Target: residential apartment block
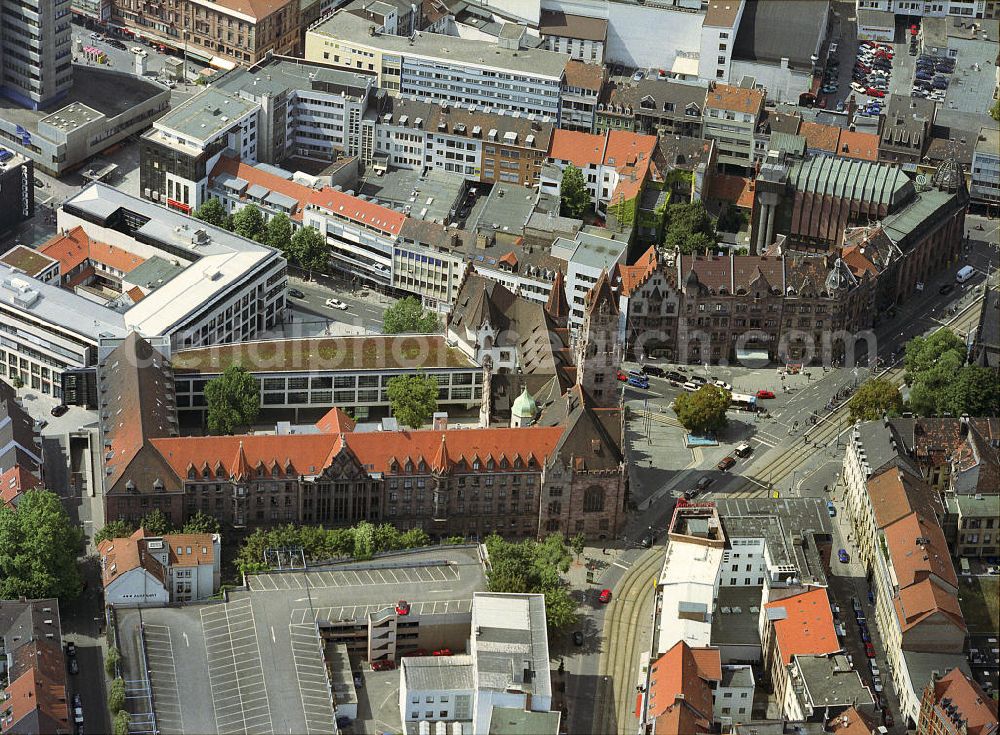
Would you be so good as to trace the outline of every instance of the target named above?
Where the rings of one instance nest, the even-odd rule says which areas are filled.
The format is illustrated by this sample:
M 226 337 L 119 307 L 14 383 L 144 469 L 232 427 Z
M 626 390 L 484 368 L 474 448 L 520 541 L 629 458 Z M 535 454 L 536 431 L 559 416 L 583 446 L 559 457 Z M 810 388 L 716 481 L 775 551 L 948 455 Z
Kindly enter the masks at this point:
M 695 83 L 685 83 L 664 79 L 645 79 L 636 83 L 609 84 L 602 95 L 597 108 L 596 121 L 596 132 L 602 133 L 606 130 L 621 129 L 648 135 L 660 134 L 665 137 L 678 135 L 701 138 L 703 127 L 703 113 L 706 95 L 706 86 Z
M 725 169 L 738 173 L 749 171 L 753 164 L 754 150 L 754 135 L 764 109 L 765 94 L 752 86 L 746 87 L 710 82 L 704 104 L 703 115 L 703 137 L 716 141 L 718 148 L 718 164 Z
M 219 591 L 221 568 L 221 542 L 219 534 L 168 534 L 161 536 L 150 535 L 141 528 L 127 538 L 104 539 L 98 545 L 105 602 L 120 607 L 164 606 L 170 604 L 206 600 Z
M 971 166 L 970 198 L 975 202 L 993 206 L 1000 204 L 1000 129 L 983 127 L 979 132 L 973 155 Z
M 548 50 L 567 53 L 574 59 L 590 64 L 603 65 L 608 31 L 608 21 L 602 18 L 571 14 L 558 10 L 541 10 L 538 23 L 538 32 Z
M 307 31 L 304 57 L 310 61 L 373 74 L 379 87 L 394 95 L 411 95 L 425 100 L 452 103 L 463 102 L 498 110 L 548 116 L 558 120 L 560 104 L 560 90 L 569 54 L 525 46 L 523 27 L 507 24 L 494 44 L 435 33 L 417 32 L 410 38 L 393 35 L 375 23 L 342 10 Z
M 183 52 L 221 69 L 230 69 L 237 65 L 250 65 L 262 60 L 268 54 L 294 54 L 298 48 L 302 33 L 299 0 L 255 0 L 251 2 L 224 0 L 208 3 L 197 0 L 161 0 L 152 3 L 141 0 L 113 0 L 111 4 L 111 20 L 139 38 L 150 40 L 174 50 Z
M 561 108 L 559 116 L 559 124 L 562 129 L 577 130 L 588 133 L 593 133 L 595 129 L 595 116 L 606 81 L 606 68 L 596 63 L 585 63 L 571 59 L 567 64 L 561 91 Z

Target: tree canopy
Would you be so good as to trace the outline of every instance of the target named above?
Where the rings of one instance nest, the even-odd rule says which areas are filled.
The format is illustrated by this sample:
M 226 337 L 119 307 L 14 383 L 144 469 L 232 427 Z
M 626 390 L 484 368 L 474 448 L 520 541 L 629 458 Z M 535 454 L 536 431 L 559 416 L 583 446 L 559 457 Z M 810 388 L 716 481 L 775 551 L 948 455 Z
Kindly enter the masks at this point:
M 207 406 L 207 418 L 209 431 L 214 434 L 233 434 L 238 427 L 250 427 L 257 418 L 260 408 L 260 399 L 259 388 L 253 376 L 239 365 L 233 364 L 226 368 L 223 374 L 209 381 L 204 388 Z
M 385 334 L 417 333 L 429 334 L 437 332 L 441 326 L 435 314 L 424 309 L 421 304 L 419 299 L 413 296 L 408 296 L 399 300 L 386 309 L 383 318 L 383 330 Z
M 548 536 L 541 542 L 530 540 L 512 543 L 493 533 L 485 540 L 490 562 L 490 569 L 487 574 L 488 587 L 491 592 L 540 593 L 545 595 L 547 621 L 550 629 L 557 630 L 573 626 L 578 620 L 577 605 L 568 592 L 566 584 L 559 575 L 567 571 L 572 557 L 562 534 L 555 533 Z
M 903 407 L 903 399 L 897 387 L 891 382 L 883 378 L 879 378 L 867 381 L 860 386 L 850 401 L 849 406 L 849 413 L 850 421 L 870 421 L 879 419 L 885 414 L 892 416 L 899 414 Z
M 414 429 L 421 427 L 429 421 L 437 409 L 438 383 L 434 377 L 416 374 L 393 377 L 388 383 L 387 392 L 392 412 L 399 423 Z
M 949 329 L 939 329 L 928 337 L 915 337 L 906 344 L 904 364 L 906 369 L 905 380 L 910 386 L 909 409 L 917 415 L 930 416 L 949 414 L 959 416 L 965 413 L 975 416 L 1000 416 L 1000 383 L 991 369 L 966 364 L 967 354 L 965 342 Z
M 691 393 L 682 393 L 677 396 L 672 407 L 682 425 L 691 433 L 702 435 L 714 433 L 724 428 L 727 423 L 726 411 L 730 403 L 731 393 L 715 385 L 705 385 Z
M 15 508 L 0 505 L 0 599 L 15 599 L 22 597 L 33 599 L 54 597 L 63 600 L 74 600 L 81 591 L 82 583 L 77 558 L 84 546 L 84 533 L 70 519 L 59 497 L 48 490 L 33 490 L 23 494 Z
M 195 533 L 220 533 L 221 529 L 221 525 L 217 518 L 206 514 L 201 511 L 198 511 L 185 522 L 181 532 L 188 534 Z
M 265 244 L 281 252 L 287 260 L 292 259 L 292 248 L 293 230 L 290 218 L 285 213 L 281 212 L 272 217 L 266 224 L 264 240 Z
M 562 214 L 577 219 L 582 218 L 590 206 L 590 195 L 587 190 L 582 171 L 578 168 L 568 163 L 562 173 L 560 191 Z
M 263 215 L 258 207 L 252 204 L 248 204 L 232 215 L 232 228 L 235 233 L 245 238 L 261 242 L 265 240 L 266 232 L 266 226 Z
M 193 216 L 209 224 L 227 229 L 231 227 L 230 217 L 219 199 L 214 196 L 206 201 L 193 212 Z
M 664 246 L 671 250 L 678 248 L 683 253 L 688 254 L 712 249 L 716 244 L 716 232 L 711 217 L 700 200 L 695 202 L 674 204 L 668 208 L 664 236 Z
M 328 257 L 328 247 L 322 234 L 315 228 L 310 226 L 299 228 L 291 238 L 291 251 L 294 261 L 307 271 L 310 279 L 313 271 L 324 271 Z

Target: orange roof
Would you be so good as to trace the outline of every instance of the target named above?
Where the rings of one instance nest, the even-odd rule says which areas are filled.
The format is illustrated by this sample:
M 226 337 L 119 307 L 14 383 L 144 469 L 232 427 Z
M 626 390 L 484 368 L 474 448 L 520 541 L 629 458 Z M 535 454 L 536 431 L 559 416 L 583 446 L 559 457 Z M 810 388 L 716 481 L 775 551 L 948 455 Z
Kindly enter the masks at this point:
M 129 296 L 133 303 L 136 303 L 146 296 L 139 286 L 134 286 L 127 290 L 127 295 Z
M 315 425 L 321 432 L 329 434 L 336 434 L 353 432 L 355 427 L 355 423 L 343 410 L 338 407 L 334 407 L 323 416 Z
M 298 204 L 289 216 L 296 221 L 301 221 L 303 207 L 307 204 L 312 204 L 340 217 L 389 234 L 398 235 L 407 216 L 391 209 L 328 187 L 317 190 L 243 163 L 238 158 L 222 157 L 212 171 L 211 178 L 226 173 L 296 200 Z
M 470 466 L 475 460 L 485 464 L 491 459 L 499 463 L 503 458 L 513 466 L 518 459 L 526 465 L 542 463 L 554 450 L 562 434 L 560 427 L 533 427 L 520 429 L 500 428 L 437 431 L 431 430 L 337 434 L 308 434 L 154 438 L 149 441 L 179 477 L 186 478 L 191 471 L 200 477 L 207 472 L 209 476 L 245 473 L 248 469 L 259 475 L 316 475 L 344 448 L 353 453 L 369 472 L 391 473 L 395 464 L 400 471 L 409 459 L 416 466 L 423 460 L 427 465 L 439 454 L 443 436 L 447 437 L 449 469 L 463 462 Z
M 690 648 L 685 641 L 678 641 L 674 646 L 662 655 L 651 667 L 647 710 L 650 717 L 657 717 L 663 714 L 683 695 L 683 700 L 700 714 L 701 718 L 710 722 L 712 718 L 712 692 L 709 681 L 721 681 L 721 655 L 717 648 Z
M 715 84 L 707 93 L 705 107 L 753 114 L 758 114 L 764 104 L 764 95 L 761 91 L 754 89 L 748 89 L 725 84 Z
M 891 466 L 868 479 L 867 490 L 872 504 L 876 527 L 883 528 L 914 512 L 919 512 L 928 518 L 943 515 L 943 508 L 936 492 L 922 478 L 902 469 L 897 466 Z
M 828 722 L 826 730 L 835 735 L 871 735 L 873 727 L 854 706 L 843 712 L 839 715 Z
M 165 581 L 164 569 L 156 558 L 148 552 L 148 544 L 150 540 L 162 540 L 168 551 L 168 561 L 170 566 L 195 566 L 214 563 L 214 551 L 211 534 L 204 533 L 190 534 L 169 534 L 162 536 L 148 535 L 142 527 L 127 538 L 105 539 L 98 544 L 98 551 L 101 556 L 102 576 L 105 587 L 122 575 L 140 567 L 144 568 L 161 582 Z
M 955 668 L 933 684 L 936 706 L 939 717 L 947 717 L 940 709 L 942 700 L 947 698 L 950 705 L 955 707 L 960 718 L 965 721 L 967 735 L 995 735 L 998 729 L 998 715 L 997 702 L 984 692 L 978 683 L 968 677 L 960 670 Z
M 51 725 L 41 718 L 42 732 L 48 732 L 50 727 L 63 728 L 69 732 L 69 711 L 66 688 L 65 660 L 60 648 L 48 640 L 38 640 L 25 643 L 15 653 L 15 671 L 23 666 L 23 673 L 8 684 L 6 690 L 8 698 L 5 706 L 10 708 L 10 725 L 4 728 L 20 732 L 16 724 L 37 710 L 56 722 Z M 40 731 L 29 726 L 28 731 Z
M 663 714 L 655 718 L 654 732 L 658 735 L 697 735 L 701 733 L 707 733 L 711 731 L 711 724 L 698 717 L 691 708 L 682 701 L 669 707 Z
M 837 152 L 841 129 L 839 127 L 813 122 L 803 121 L 800 125 L 798 134 L 807 140 L 807 149 L 816 149 L 833 153 Z
M 864 252 L 864 248 L 856 245 L 849 245 L 844 248 L 841 256 L 843 261 L 850 269 L 855 276 L 861 277 L 865 272 L 869 272 L 873 275 L 878 275 L 878 268 Z
M 949 548 L 943 532 L 937 522 L 927 520 L 915 511 L 884 528 L 885 541 L 896 577 L 897 585 L 901 589 L 934 575 L 952 587 L 957 589 L 958 581 L 951 559 Z M 917 543 L 916 539 L 923 539 L 925 543 Z
M 120 247 L 113 246 L 90 238 L 80 225 L 63 234 L 54 236 L 39 248 L 40 252 L 59 261 L 61 274 L 65 275 L 86 261 L 98 262 L 125 273 L 129 272 L 145 261 L 145 259 Z
M 825 588 L 815 588 L 808 591 L 786 598 L 767 603 L 766 608 L 775 610 L 783 608 L 785 612 L 785 618 L 774 621 L 775 638 L 782 660 L 785 665 L 790 663 L 794 655 L 821 655 L 834 653 L 841 650 L 834 625 L 829 599 Z
M 657 258 L 655 245 L 649 248 L 634 264 L 626 266 L 622 265 L 617 266 L 619 276 L 621 280 L 622 293 L 627 297 L 643 284 L 646 280 L 657 269 Z
M 711 195 L 713 199 L 719 199 L 734 204 L 739 208 L 751 209 L 753 205 L 754 183 L 750 178 L 733 175 L 717 174 L 712 178 L 712 190 Z
M 853 158 L 870 161 L 877 161 L 879 138 L 878 134 L 855 131 L 841 130 L 838 151 L 838 155 L 849 158 Z
M 596 166 L 604 162 L 604 152 L 606 145 L 606 136 L 556 128 L 553 132 L 549 158 L 567 161 L 577 167 L 582 169 L 592 165 Z
M 657 146 L 657 136 L 641 134 L 622 130 L 610 130 L 608 134 L 608 138 L 603 158 L 603 163 L 618 168 L 631 165 L 638 165 L 642 160 L 648 162 Z
M 26 491 L 41 487 L 42 483 L 35 475 L 18 465 L 14 466 L 0 474 L 0 506 L 6 505 L 13 508 L 15 498 Z
M 901 589 L 893 601 L 901 629 L 905 632 L 937 613 L 943 614 L 964 631 L 967 627 L 957 597 L 932 579 L 927 579 Z

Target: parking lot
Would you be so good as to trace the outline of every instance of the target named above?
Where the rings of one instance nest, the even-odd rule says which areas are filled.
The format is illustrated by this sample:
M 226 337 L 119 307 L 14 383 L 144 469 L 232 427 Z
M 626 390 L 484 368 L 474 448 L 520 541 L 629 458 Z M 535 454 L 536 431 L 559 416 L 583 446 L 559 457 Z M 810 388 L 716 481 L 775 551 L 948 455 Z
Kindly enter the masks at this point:
M 154 705 L 159 731 L 167 735 L 184 733 L 184 721 L 174 659 L 174 651 L 169 628 L 163 625 L 147 624 L 143 629 L 149 667 L 149 677 L 155 694 Z
M 218 733 L 273 733 L 267 689 L 261 663 L 261 656 L 256 633 L 252 607 L 249 598 L 237 602 L 224 605 L 201 608 L 201 617 L 208 657 L 209 678 L 215 710 L 215 720 Z
M 300 624 L 312 620 L 321 621 L 362 620 L 370 613 L 375 613 L 395 607 L 396 601 L 355 605 L 320 607 L 309 607 L 293 609 L 291 615 L 292 624 Z M 471 613 L 472 601 L 471 597 L 467 599 L 425 601 L 411 603 L 411 614 L 415 616 L 452 613 Z
M 363 569 L 355 571 L 324 571 L 255 575 L 249 578 L 248 585 L 251 591 L 260 592 L 269 592 L 287 590 L 319 589 L 381 585 L 417 584 L 455 581 L 459 579 L 458 568 L 446 563 L 437 565 L 409 568 Z
M 325 668 L 322 646 L 315 624 L 293 624 L 289 626 L 292 656 L 305 720 L 305 735 L 316 733 L 329 733 L 333 731 L 335 716 L 331 700 L 331 691 Z

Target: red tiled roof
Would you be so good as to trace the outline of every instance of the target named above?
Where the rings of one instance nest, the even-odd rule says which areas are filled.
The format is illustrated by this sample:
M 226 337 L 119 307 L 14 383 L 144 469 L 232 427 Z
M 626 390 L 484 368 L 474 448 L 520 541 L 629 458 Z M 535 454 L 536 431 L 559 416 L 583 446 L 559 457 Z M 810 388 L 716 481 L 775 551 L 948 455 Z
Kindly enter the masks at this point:
M 871 735 L 874 726 L 854 707 L 850 707 L 839 715 L 828 722 L 826 731 L 838 735 Z
M 106 265 L 117 270 L 128 273 L 146 260 L 142 257 L 119 247 L 91 239 L 80 225 L 63 234 L 56 235 L 40 247 L 39 251 L 47 256 L 59 261 L 61 273 L 65 276 L 76 267 L 88 260 Z
M 16 465 L 0 474 L 0 506 L 6 505 L 13 508 L 15 498 L 24 492 L 41 487 L 42 483 L 34 474 L 18 465 Z
M 714 88 L 710 88 L 707 93 L 705 107 L 709 108 L 756 114 L 762 109 L 764 101 L 763 93 L 755 89 L 749 89 L 723 84 L 715 84 Z
M 879 138 L 878 134 L 846 130 L 841 130 L 838 149 L 838 156 L 871 161 L 878 161 L 878 150 Z
M 329 434 L 336 434 L 353 432 L 355 428 L 355 422 L 343 410 L 338 407 L 334 407 L 316 422 L 316 426 L 321 432 Z
M 944 516 L 938 493 L 921 478 L 894 465 L 869 478 L 867 488 L 873 509 L 876 527 L 883 528 L 918 510 L 927 518 Z
M 98 544 L 98 551 L 102 558 L 102 573 L 103 583 L 105 588 L 118 577 L 141 566 L 162 582 L 166 581 L 164 571 L 158 560 L 148 551 L 148 543 L 152 540 L 162 540 L 168 553 L 168 561 L 171 566 L 195 566 L 214 563 L 214 551 L 212 535 L 205 533 L 184 534 L 180 533 L 157 536 L 148 535 L 142 527 L 127 538 L 105 539 Z
M 25 672 L 11 681 L 6 690 L 8 698 L 4 706 L 10 708 L 10 724 L 4 728 L 13 732 L 49 732 L 53 728 L 69 730 L 69 710 L 66 687 L 65 660 L 61 649 L 48 640 L 37 640 L 26 643 L 16 649 L 13 671 L 21 670 Z M 37 710 L 43 715 L 39 722 L 21 731 L 17 724 Z
M 677 701 L 679 696 L 700 715 L 706 726 L 710 724 L 712 717 L 712 693 L 709 681 L 721 681 L 721 655 L 717 648 L 691 648 L 685 641 L 679 641 L 651 666 L 648 705 L 648 715 L 655 718 L 663 714 Z
M 633 265 L 617 265 L 618 274 L 621 281 L 621 287 L 623 295 L 628 296 L 641 286 L 652 273 L 656 271 L 657 265 L 656 245 L 649 248 Z
M 978 683 L 968 677 L 958 668 L 952 670 L 933 684 L 936 703 L 936 708 L 940 713 L 940 703 L 947 697 L 949 704 L 955 707 L 960 718 L 965 721 L 967 735 L 995 735 L 998 730 L 998 715 L 997 702 L 984 692 Z M 942 712 L 939 717 L 947 717 Z
M 142 290 L 139 286 L 134 286 L 126 291 L 128 296 L 129 296 L 133 303 L 138 303 L 145 295 Z
M 842 252 L 841 258 L 855 276 L 861 277 L 865 272 L 869 272 L 873 275 L 877 275 L 879 269 L 866 253 L 864 248 L 856 245 L 849 245 L 844 248 Z
M 775 638 L 783 663 L 787 666 L 795 655 L 822 655 L 834 653 L 841 650 L 834 625 L 829 599 L 825 588 L 816 588 L 793 596 L 767 603 L 765 607 L 769 609 L 785 608 L 786 618 L 774 621 Z
M 712 198 L 722 200 L 734 204 L 738 207 L 748 209 L 752 208 L 753 203 L 754 183 L 751 179 L 734 175 L 716 174 L 712 180 Z
M 549 158 L 567 161 L 577 167 L 583 169 L 591 165 L 596 166 L 603 162 L 606 143 L 606 136 L 556 128 L 553 133 Z
M 807 121 L 803 121 L 800 125 L 798 134 L 807 140 L 807 149 L 813 149 L 836 153 L 841 130 L 839 127 Z
M 905 632 L 938 612 L 944 615 L 963 631 L 967 629 L 957 597 L 932 579 L 928 578 L 922 581 L 902 588 L 893 600 L 901 629 Z
M 298 204 L 290 215 L 291 219 L 301 222 L 303 209 L 306 204 L 312 204 L 340 217 L 391 235 L 398 235 L 407 216 L 371 201 L 366 201 L 327 186 L 317 190 L 243 163 L 236 157 L 222 157 L 212 171 L 211 178 L 226 173 L 296 200 Z
M 918 513 L 914 512 L 885 527 L 884 534 L 887 550 L 892 562 L 897 584 L 901 589 L 935 575 L 953 588 L 958 588 L 958 579 L 952 563 L 949 548 L 942 529 L 934 520 L 926 519 Z M 917 543 L 917 539 L 922 539 L 925 543 Z

